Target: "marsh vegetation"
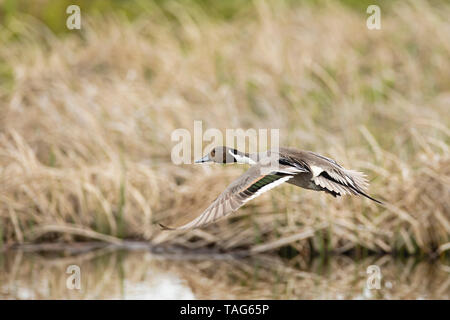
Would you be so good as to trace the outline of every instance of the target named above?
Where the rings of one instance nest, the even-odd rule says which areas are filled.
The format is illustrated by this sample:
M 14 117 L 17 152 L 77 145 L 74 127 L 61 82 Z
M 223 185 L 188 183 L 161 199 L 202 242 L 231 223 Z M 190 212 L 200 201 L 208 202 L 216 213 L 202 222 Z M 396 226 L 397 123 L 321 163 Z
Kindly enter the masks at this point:
M 60 12 L 51 5 L 25 8 L 7 6 L 3 0 L 0 42 L 0 245 L 6 248 L 14 244 L 97 240 L 120 244 L 123 239 L 140 240 L 163 246 L 178 246 L 188 249 L 207 247 L 222 251 L 243 249 L 258 253 L 277 253 L 288 257 L 332 253 L 355 253 L 361 256 L 376 252 L 410 255 L 444 256 L 450 248 L 450 20 L 449 2 L 394 1 L 382 8 L 382 29 L 376 31 L 366 29 L 366 9 L 340 2 L 302 2 L 256 1 L 240 6 L 234 1 L 228 7 L 215 10 L 200 2 L 136 2 L 134 8 L 98 9 L 94 4 L 83 12 L 81 31 L 69 31 L 63 28 L 67 14 L 46 14 L 45 10 Z M 205 228 L 182 233 L 163 232 L 158 226 L 159 221 L 172 222 L 197 216 L 231 181 L 245 170 L 245 166 L 226 166 L 174 165 L 170 160 L 172 131 L 178 128 L 192 129 L 194 120 L 201 120 L 206 128 L 280 128 L 281 145 L 313 150 L 336 159 L 344 166 L 366 172 L 371 182 L 371 193 L 387 201 L 386 208 L 354 196 L 338 199 L 288 186 L 283 186 L 251 202 L 231 218 Z

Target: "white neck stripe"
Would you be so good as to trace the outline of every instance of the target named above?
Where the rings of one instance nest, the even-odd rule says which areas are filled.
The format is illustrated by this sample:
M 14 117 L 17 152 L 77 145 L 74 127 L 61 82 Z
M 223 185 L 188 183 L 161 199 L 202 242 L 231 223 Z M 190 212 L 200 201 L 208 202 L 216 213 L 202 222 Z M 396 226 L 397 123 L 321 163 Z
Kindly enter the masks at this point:
M 245 164 L 249 164 L 253 165 L 257 163 L 252 159 L 248 157 L 239 155 L 238 154 L 234 154 L 231 150 L 227 151 L 235 158 L 238 163 Z

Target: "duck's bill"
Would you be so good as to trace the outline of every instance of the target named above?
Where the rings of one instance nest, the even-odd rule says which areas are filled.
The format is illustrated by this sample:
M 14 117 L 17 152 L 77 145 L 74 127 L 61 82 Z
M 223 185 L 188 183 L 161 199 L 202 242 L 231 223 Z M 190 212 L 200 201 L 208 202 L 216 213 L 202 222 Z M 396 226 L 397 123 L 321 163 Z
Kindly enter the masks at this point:
M 197 163 L 210 162 L 211 160 L 209 157 L 209 155 L 207 155 L 202 158 L 195 161 L 195 163 Z

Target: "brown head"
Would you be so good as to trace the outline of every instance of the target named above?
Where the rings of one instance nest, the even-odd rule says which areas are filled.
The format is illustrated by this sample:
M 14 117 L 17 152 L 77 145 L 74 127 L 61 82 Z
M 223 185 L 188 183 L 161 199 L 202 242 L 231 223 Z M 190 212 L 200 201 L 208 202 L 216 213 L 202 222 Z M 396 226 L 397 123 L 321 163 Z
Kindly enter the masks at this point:
M 248 155 L 239 151 L 235 149 L 223 146 L 219 146 L 214 148 L 206 155 L 200 159 L 195 161 L 195 163 L 212 162 L 225 164 L 223 163 L 248 163 L 252 164 L 253 159 L 250 159 Z

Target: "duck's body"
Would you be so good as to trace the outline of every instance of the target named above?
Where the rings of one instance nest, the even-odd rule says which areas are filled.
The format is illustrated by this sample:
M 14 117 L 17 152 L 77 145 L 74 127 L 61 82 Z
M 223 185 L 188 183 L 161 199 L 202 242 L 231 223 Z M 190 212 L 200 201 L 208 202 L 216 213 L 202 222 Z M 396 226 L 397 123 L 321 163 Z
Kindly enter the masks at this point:
M 360 172 L 346 169 L 333 160 L 310 151 L 304 151 L 291 148 L 281 148 L 276 151 L 272 151 L 256 154 L 248 154 L 226 147 L 216 147 L 208 154 L 197 162 L 238 163 L 245 163 L 253 165 L 244 174 L 230 184 L 214 202 L 199 216 L 191 222 L 176 228 L 170 228 L 160 225 L 166 229 L 187 229 L 200 227 L 215 221 L 235 211 L 248 201 L 273 188 L 285 182 L 307 189 L 327 192 L 335 197 L 347 194 L 352 195 L 362 195 L 380 204 L 382 203 L 366 194 L 368 183 L 364 174 Z

